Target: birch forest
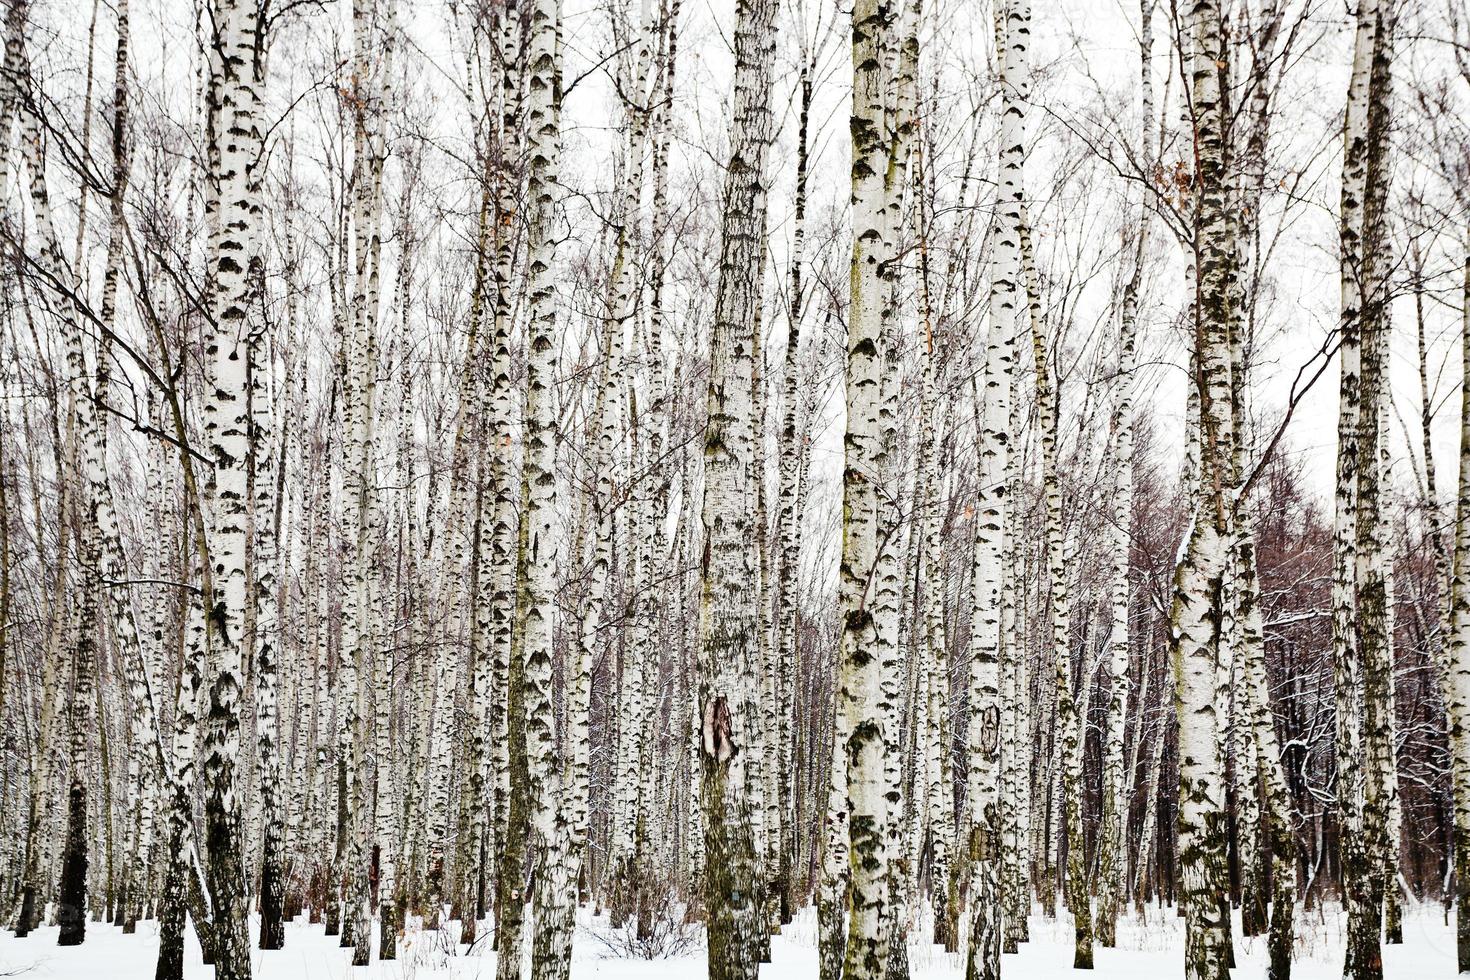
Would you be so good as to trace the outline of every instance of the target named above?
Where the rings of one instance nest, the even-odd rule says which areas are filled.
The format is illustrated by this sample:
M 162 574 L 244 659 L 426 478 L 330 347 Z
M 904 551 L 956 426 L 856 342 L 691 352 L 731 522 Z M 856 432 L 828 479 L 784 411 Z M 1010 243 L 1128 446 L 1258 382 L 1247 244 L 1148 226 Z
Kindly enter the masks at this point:
M 1044 980 L 1403 980 L 1470 975 L 1470 4 L 1465 0 L 410 0 L 4 0 L 0 125 L 0 976 L 373 980 Z

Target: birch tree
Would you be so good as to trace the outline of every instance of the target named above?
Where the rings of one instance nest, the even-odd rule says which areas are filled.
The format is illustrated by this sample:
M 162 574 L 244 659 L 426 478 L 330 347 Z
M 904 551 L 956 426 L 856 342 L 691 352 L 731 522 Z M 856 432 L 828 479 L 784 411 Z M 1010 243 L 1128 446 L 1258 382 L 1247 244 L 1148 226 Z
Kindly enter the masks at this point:
M 1454 843 L 1455 847 L 1457 968 L 1462 974 L 1470 970 L 1470 874 L 1470 252 L 1466 254 L 1463 265 L 1461 341 L 1462 355 L 1461 411 L 1457 499 L 1454 523 L 1452 574 L 1449 595 L 1449 716 L 1451 745 L 1454 761 Z
M 742 0 L 737 7 L 731 136 L 721 219 L 719 274 L 710 349 L 711 364 L 704 443 L 703 517 L 707 538 L 702 561 L 698 686 L 700 787 L 704 817 L 704 882 L 711 980 L 754 980 L 758 970 L 754 931 L 759 920 L 756 855 L 745 765 L 756 734 L 754 675 L 759 647 L 755 599 L 746 588 L 755 570 L 750 544 L 752 533 L 751 441 L 753 353 L 761 321 L 760 273 L 765 216 L 764 168 L 771 135 L 770 81 L 774 51 L 769 41 L 776 5 L 770 0 Z
M 1186 921 L 1185 975 L 1192 980 L 1227 980 L 1229 967 L 1228 901 L 1221 893 L 1225 867 L 1224 767 L 1218 737 L 1216 673 L 1221 642 L 1219 596 L 1225 569 L 1228 530 L 1227 471 L 1234 432 L 1230 391 L 1228 276 L 1231 259 L 1226 212 L 1221 80 L 1223 35 L 1218 4 L 1209 1 L 1195 4 L 1190 17 L 1190 98 L 1197 163 L 1197 189 L 1193 217 L 1196 259 L 1195 383 L 1200 405 L 1200 485 L 1184 551 L 1175 573 L 1170 630 L 1170 653 L 1175 676 L 1179 754 L 1179 851 L 1182 903 Z
M 550 386 L 557 366 L 556 344 L 557 312 L 554 291 L 557 241 L 553 227 L 560 148 L 560 4 L 555 0 L 535 0 L 531 8 L 527 55 L 527 112 L 528 288 L 530 299 L 523 469 L 521 483 L 522 520 L 517 566 L 520 588 L 517 609 L 524 705 L 524 727 L 530 836 L 539 852 L 533 886 L 533 918 L 532 977 L 565 977 L 568 922 L 557 910 L 575 902 L 574 882 L 569 878 L 564 819 L 556 816 L 563 803 L 563 774 L 555 738 L 552 693 L 555 540 L 551 526 L 556 500 L 556 415 Z
M 1130 579 L 1132 536 L 1134 390 L 1138 305 L 1148 238 L 1148 201 L 1142 198 L 1131 234 L 1133 270 L 1122 294 L 1118 344 L 1117 391 L 1113 417 L 1114 484 L 1110 544 L 1112 550 L 1111 611 L 1108 670 L 1110 687 L 1104 749 L 1102 819 L 1099 844 L 1097 939 L 1105 947 L 1115 946 L 1117 914 L 1124 903 L 1125 881 L 1124 835 L 1129 808 L 1128 780 L 1124 770 L 1124 740 L 1129 702 L 1130 618 Z M 1152 0 L 1142 0 L 1140 35 L 1140 96 L 1141 140 L 1145 168 L 1149 165 L 1154 110 L 1152 80 Z
M 91 19 L 11 4 L 0 81 L 0 414 L 0 912 L 17 933 L 97 942 L 86 913 L 158 939 L 157 978 L 182 978 L 187 947 L 227 976 L 249 972 L 247 916 L 258 895 L 262 947 L 317 947 L 336 964 L 493 952 L 499 980 L 567 980 L 591 937 L 626 955 L 662 957 L 704 943 L 710 974 L 747 980 L 800 954 L 795 910 L 812 901 L 818 976 L 901 980 L 925 967 L 916 930 L 959 955 L 975 978 L 1020 968 L 1068 932 L 1074 966 L 1151 929 L 1197 979 L 1255 970 L 1285 980 L 1306 908 L 1351 944 L 1347 973 L 1378 977 L 1381 944 L 1443 934 L 1426 904 L 1454 893 L 1465 831 L 1465 538 L 1433 495 L 1440 367 L 1463 267 L 1463 79 L 1459 12 L 1430 10 L 1399 31 L 1390 5 L 1363 2 L 1345 123 L 1305 98 L 1348 46 L 1302 4 L 1190 5 L 1161 76 L 1153 0 L 1107 29 L 1138 30 L 1121 72 L 1066 58 L 1032 72 L 1030 3 L 992 4 L 995 49 L 943 43 L 972 29 L 973 14 L 862 0 L 835 88 L 829 81 L 842 10 L 793 5 L 778 38 L 774 0 L 753 0 L 680 37 L 680 3 L 614 4 L 583 18 L 553 0 L 462 5 L 403 34 L 393 3 L 245 7 L 218 0 L 195 18 L 192 51 L 140 70 L 134 55 L 191 39 L 189 11 L 93 3 Z M 1302 399 L 1336 360 L 1342 415 L 1332 518 Z M 1388 365 L 1414 343 L 1420 402 L 1398 441 Z M 1304 215 L 1339 187 L 1330 150 L 1341 124 L 1344 170 L 1336 229 Z M 1415 338 L 1394 334 L 1388 312 L 1404 283 L 1415 295 Z M 1341 315 L 1298 362 L 1303 326 L 1326 302 Z M 1315 288 L 1337 264 L 1340 296 Z M 1078 20 L 1079 45 L 1108 37 Z
M 971 638 L 968 801 L 971 922 L 967 974 L 973 980 L 994 980 L 999 977 L 1002 938 L 1000 789 L 1001 723 L 999 664 L 1003 642 L 1001 596 L 1010 450 L 1010 406 L 1016 338 L 1023 313 L 1025 290 L 1022 273 L 1026 97 L 1028 93 L 1030 6 L 1025 0 L 1016 0 L 997 15 L 996 47 L 1001 66 L 1002 119 L 1000 141 L 1000 216 L 993 242 L 994 258 L 991 289 L 991 322 L 987 336 L 981 433 L 979 439 L 979 491 L 975 527 L 974 616 Z
M 1380 936 L 1382 903 L 1381 880 L 1372 867 L 1373 837 L 1383 831 L 1378 790 L 1368 772 L 1369 741 L 1379 738 L 1386 614 L 1381 567 L 1375 559 L 1378 512 L 1378 404 L 1382 387 L 1382 354 L 1379 344 L 1382 301 L 1382 209 L 1385 204 L 1387 45 L 1387 28 L 1392 14 L 1370 0 L 1358 4 L 1352 72 L 1344 131 L 1343 183 L 1339 217 L 1341 258 L 1340 378 L 1333 595 L 1333 637 L 1337 714 L 1336 747 L 1342 871 L 1349 926 L 1345 974 L 1359 979 L 1382 976 Z M 1369 695 L 1363 686 L 1371 673 L 1377 691 Z

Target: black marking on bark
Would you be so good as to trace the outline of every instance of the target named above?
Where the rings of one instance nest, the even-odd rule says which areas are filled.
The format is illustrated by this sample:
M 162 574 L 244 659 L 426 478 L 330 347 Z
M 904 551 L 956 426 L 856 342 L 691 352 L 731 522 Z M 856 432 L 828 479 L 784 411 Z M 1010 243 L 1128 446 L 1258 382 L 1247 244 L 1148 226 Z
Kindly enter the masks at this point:
M 703 745 L 705 753 L 721 764 L 728 762 L 738 751 L 731 736 L 732 724 L 731 714 L 726 698 L 722 695 L 715 698 L 706 704 L 702 727 Z

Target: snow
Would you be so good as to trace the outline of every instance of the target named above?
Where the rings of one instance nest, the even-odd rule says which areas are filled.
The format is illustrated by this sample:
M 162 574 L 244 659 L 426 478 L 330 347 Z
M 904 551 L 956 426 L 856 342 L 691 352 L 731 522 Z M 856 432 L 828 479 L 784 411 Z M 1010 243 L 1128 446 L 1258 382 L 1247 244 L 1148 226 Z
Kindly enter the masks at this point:
M 305 919 L 288 924 L 285 950 L 252 953 L 253 974 L 259 980 L 493 980 L 495 956 L 484 940 L 473 947 L 451 946 L 448 932 L 410 930 L 399 946 L 399 959 L 358 969 L 349 966 L 350 952 Z M 1003 956 L 1002 975 L 1023 980 L 1054 980 L 1087 976 L 1092 980 L 1159 980 L 1182 975 L 1183 928 L 1173 909 L 1150 909 L 1146 921 L 1131 915 L 1119 920 L 1119 949 L 1096 949 L 1096 969 L 1089 974 L 1071 970 L 1070 919 L 1031 918 L 1031 941 L 1016 955 Z M 123 935 L 119 927 L 90 921 L 85 943 L 77 947 L 56 947 L 56 927 L 43 927 L 20 941 L 9 932 L 0 932 L 0 977 L 17 976 L 45 980 L 151 980 L 157 951 L 157 922 L 141 921 L 135 935 Z M 619 954 L 619 937 L 608 928 L 606 919 L 582 911 L 574 942 L 573 980 L 699 980 L 705 973 L 704 955 L 695 932 L 686 937 L 696 947 L 676 956 L 649 960 Z M 1439 907 L 1427 906 L 1406 911 L 1403 945 L 1384 947 L 1385 980 L 1428 980 L 1454 977 L 1454 927 Z M 1337 980 L 1341 977 L 1343 920 L 1336 905 L 1298 912 L 1298 937 L 1294 980 Z M 772 942 L 773 963 L 761 967 L 762 980 L 806 980 L 818 976 L 814 910 L 808 908 Z M 963 975 L 963 960 L 928 944 L 909 947 L 913 980 L 959 980 Z M 1265 977 L 1267 957 L 1263 937 L 1239 942 L 1235 980 Z M 185 976 L 191 980 L 211 978 L 191 931 L 185 945 Z

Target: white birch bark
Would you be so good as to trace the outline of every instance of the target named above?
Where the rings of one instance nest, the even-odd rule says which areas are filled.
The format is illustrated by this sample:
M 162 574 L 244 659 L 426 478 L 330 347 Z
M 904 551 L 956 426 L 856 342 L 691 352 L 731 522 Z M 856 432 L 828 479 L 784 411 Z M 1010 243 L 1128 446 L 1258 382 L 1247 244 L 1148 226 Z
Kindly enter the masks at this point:
M 515 511 L 517 498 L 511 454 L 513 400 L 515 392 L 511 377 L 512 278 L 519 247 L 516 226 L 522 144 L 520 124 L 523 73 L 517 52 L 521 41 L 521 17 L 518 1 L 510 0 L 501 15 L 500 120 L 499 166 L 496 173 L 495 278 L 494 326 L 491 341 L 491 373 L 489 430 L 494 501 L 490 539 L 493 570 L 491 583 L 489 655 L 492 659 L 491 733 L 491 834 L 496 846 L 496 882 L 500 871 L 498 858 L 508 835 L 510 780 L 510 740 L 508 702 L 515 614 L 517 525 Z M 569 736 L 575 743 L 578 719 L 586 716 L 575 696 L 570 707 Z M 572 690 L 582 691 L 583 671 L 576 671 Z M 576 809 L 575 781 L 567 805 Z M 574 831 L 570 854 L 580 855 Z
M 1294 937 L 1292 929 L 1296 885 L 1295 834 L 1292 822 L 1291 799 L 1284 771 L 1271 707 L 1261 615 L 1257 599 L 1255 548 L 1253 539 L 1247 536 L 1240 541 L 1233 556 L 1236 566 L 1233 572 L 1242 601 L 1236 613 L 1240 624 L 1237 657 L 1241 664 L 1244 689 L 1235 693 L 1245 701 L 1249 729 L 1265 789 L 1266 804 L 1263 823 L 1270 860 L 1272 879 L 1268 949 L 1270 956 L 1268 980 L 1289 980 Z M 1246 528 L 1254 525 L 1248 499 L 1242 501 L 1237 518 Z
M 1023 201 L 1029 61 L 1030 6 L 1026 0 L 1012 0 L 996 18 L 997 56 L 1001 63 L 1000 215 L 992 241 L 993 256 L 990 297 L 991 322 L 986 341 L 982 425 L 978 444 L 978 491 L 974 539 L 973 622 L 970 647 L 969 768 L 968 772 L 970 911 L 967 975 L 972 980 L 998 980 L 1004 919 L 1000 875 L 1002 861 L 1000 657 L 1005 639 L 1002 632 L 1002 559 L 1005 547 L 1012 394 L 1017 331 L 1023 320 L 1022 239 L 1024 232 Z M 1038 360 L 1038 379 L 1045 375 L 1043 360 Z
M 1382 898 L 1372 860 L 1381 849 L 1375 845 L 1382 828 L 1380 797 L 1369 758 L 1379 734 L 1383 653 L 1386 648 L 1383 582 L 1377 571 L 1373 547 L 1378 517 L 1378 400 L 1383 390 L 1378 331 L 1383 316 L 1380 289 L 1385 148 L 1383 104 L 1388 58 L 1385 23 L 1392 15 L 1375 0 L 1363 0 L 1358 4 L 1353 63 L 1344 133 L 1344 158 L 1340 215 L 1341 263 L 1340 374 L 1337 481 L 1334 528 L 1333 643 L 1337 719 L 1336 750 L 1342 879 L 1349 924 L 1345 976 L 1370 980 L 1382 974 L 1380 935 Z
M 1226 571 L 1229 527 L 1227 492 L 1233 432 L 1229 346 L 1231 245 L 1226 210 L 1221 84 L 1223 35 L 1218 4 L 1207 0 L 1194 7 L 1190 20 L 1190 78 L 1199 189 L 1195 203 L 1196 302 L 1194 363 L 1200 408 L 1200 481 L 1193 519 L 1175 575 L 1170 647 L 1175 677 L 1179 751 L 1178 853 L 1186 930 L 1185 972 L 1189 980 L 1226 980 L 1230 958 L 1225 868 L 1224 766 L 1220 753 L 1217 671 L 1221 645 L 1219 596 Z
M 520 634 L 524 678 L 526 759 L 531 843 L 539 872 L 534 877 L 532 976 L 537 979 L 567 976 L 570 964 L 570 915 L 576 897 L 566 850 L 568 827 L 563 804 L 563 772 L 554 732 L 552 633 L 557 545 L 552 528 L 556 503 L 556 408 L 551 387 L 557 364 L 556 249 L 555 210 L 560 148 L 560 5 L 558 0 L 533 0 L 527 49 L 528 93 L 526 102 L 529 222 L 528 292 L 530 299 L 522 484 L 525 531 L 517 564 L 523 605 Z
M 223 980 L 250 976 L 240 803 L 236 787 L 239 778 L 240 710 L 243 665 L 241 628 L 250 596 L 245 563 L 248 456 L 251 442 L 246 369 L 260 265 L 257 225 L 260 219 L 259 175 L 254 170 L 264 148 L 260 124 L 262 51 L 257 7 L 239 0 L 216 0 L 213 17 L 218 78 L 210 90 L 211 187 L 217 198 L 217 224 L 211 232 L 212 322 L 206 344 L 205 444 L 213 466 L 202 497 L 208 537 L 202 544 L 208 560 L 204 582 L 207 606 L 205 618 L 214 673 L 208 680 L 209 704 L 204 742 L 205 824 L 210 892 L 214 907 L 214 949 L 216 973 Z
M 749 587 L 757 571 L 751 545 L 753 500 L 752 474 L 753 356 L 761 323 L 761 274 L 765 213 L 764 168 L 771 135 L 770 93 L 774 54 L 771 41 L 775 8 L 773 0 L 741 0 L 737 7 L 731 133 L 721 221 L 720 269 L 710 347 L 710 377 L 704 445 L 703 521 L 706 535 L 702 560 L 697 701 L 705 866 L 704 875 L 710 980 L 754 980 L 757 973 L 757 864 L 746 763 L 758 737 L 754 684 L 760 648 L 756 599 Z
M 776 675 L 780 734 L 777 747 L 778 803 L 782 819 L 777 872 L 771 887 L 779 894 L 781 923 L 789 923 L 795 907 L 794 861 L 797 836 L 793 819 L 794 775 L 790 773 L 795 725 L 793 688 L 797 665 L 797 630 L 799 619 L 797 584 L 800 568 L 800 534 L 801 504 L 797 480 L 801 450 L 798 441 L 799 355 L 805 295 L 803 276 L 805 258 L 810 108 L 814 89 L 804 53 L 798 81 L 799 114 L 798 118 L 792 240 L 788 279 L 787 334 L 782 372 L 781 427 L 778 443 L 778 513 L 777 634 Z
M 1465 254 L 1463 266 L 1461 341 L 1462 353 L 1461 424 L 1452 567 L 1449 595 L 1448 675 L 1450 746 L 1454 761 L 1453 767 L 1457 967 L 1461 973 L 1470 972 L 1470 250 Z
M 852 20 L 851 215 L 853 238 L 846 373 L 847 428 L 844 446 L 844 526 L 839 595 L 843 624 L 838 673 L 838 730 L 843 740 L 850 849 L 849 915 L 843 974 L 849 980 L 880 980 L 888 964 L 888 940 L 883 913 L 889 902 L 888 803 L 884 776 L 886 748 L 881 688 L 887 656 L 884 629 L 875 614 L 883 517 L 877 490 L 885 448 L 880 417 L 887 354 L 882 330 L 885 306 L 891 302 L 891 260 L 895 230 L 885 179 L 893 165 L 893 124 L 888 103 L 893 16 L 886 6 L 863 0 L 854 7 Z
M 1025 621 L 1024 609 L 1017 611 L 1017 591 L 1024 593 L 1026 578 L 1021 566 L 1023 550 L 1020 539 L 1021 453 L 1012 445 L 1006 475 L 1009 502 L 1001 590 L 1001 627 L 1002 761 L 1003 864 L 1002 897 L 1007 909 L 1003 916 L 1002 952 L 1017 952 L 1019 943 L 1030 941 L 1028 918 L 1031 909 L 1030 838 L 1033 747 L 1029 650 L 1019 625 Z M 1020 431 L 1020 400 L 1012 389 L 1009 433 L 1014 434 Z
M 1116 918 L 1125 901 L 1126 860 L 1123 840 L 1130 810 L 1128 792 L 1131 782 L 1124 768 L 1124 738 L 1129 707 L 1130 613 L 1130 582 L 1132 531 L 1134 381 L 1139 292 L 1148 237 L 1148 204 L 1141 199 L 1133 235 L 1134 269 L 1123 293 L 1120 320 L 1117 391 L 1113 420 L 1114 477 L 1110 529 L 1112 576 L 1110 585 L 1111 619 L 1108 666 L 1110 693 L 1106 725 L 1103 773 L 1103 804 L 1099 851 L 1098 940 L 1104 947 L 1116 946 Z M 1142 0 L 1140 40 L 1141 144 L 1145 168 L 1151 159 L 1153 108 L 1151 59 L 1153 0 Z
M 277 512 L 271 501 L 280 501 L 282 485 L 277 479 L 271 432 L 271 401 L 269 393 L 270 358 L 264 344 L 264 336 L 252 335 L 247 350 L 253 475 L 254 541 L 252 563 L 255 573 L 251 600 L 254 606 L 253 649 L 255 674 L 256 762 L 259 772 L 259 805 L 262 821 L 262 848 L 259 887 L 261 922 L 259 945 L 261 949 L 280 949 L 284 944 L 283 906 L 285 861 L 282 820 L 278 666 L 281 650 L 277 619 L 278 597 L 276 538 Z
M 939 372 L 930 304 L 927 229 L 922 229 L 920 242 L 924 368 L 921 408 L 920 468 L 916 485 L 923 498 L 921 517 L 922 541 L 919 588 L 922 595 L 922 633 L 919 642 L 919 658 L 922 664 L 919 696 L 923 698 L 924 723 L 916 736 L 916 753 L 920 754 L 924 778 L 919 792 L 930 843 L 930 884 L 934 943 L 952 951 L 955 946 L 958 896 L 951 894 L 950 870 L 953 829 L 952 777 L 950 772 L 948 647 L 944 619 L 944 606 L 947 593 L 943 547 L 943 506 L 947 499 L 945 471 L 941 451 L 948 437 L 938 430 L 947 423 L 947 410 L 936 405 Z M 946 419 L 936 426 L 936 414 Z
M 1064 531 L 1063 502 L 1058 469 L 1058 395 L 1052 381 L 1028 223 L 1023 209 L 1019 238 L 1029 309 L 1029 323 L 1034 357 L 1046 517 L 1046 554 L 1051 613 L 1051 640 L 1057 727 L 1055 741 L 1057 790 L 1052 807 L 1056 819 L 1056 847 L 1065 833 L 1067 850 L 1063 892 L 1074 920 L 1074 969 L 1091 969 L 1093 964 L 1091 904 L 1085 869 L 1081 795 L 1083 732 L 1088 670 L 1080 671 L 1083 697 L 1074 696 L 1071 677 L 1069 559 L 1075 548 Z

